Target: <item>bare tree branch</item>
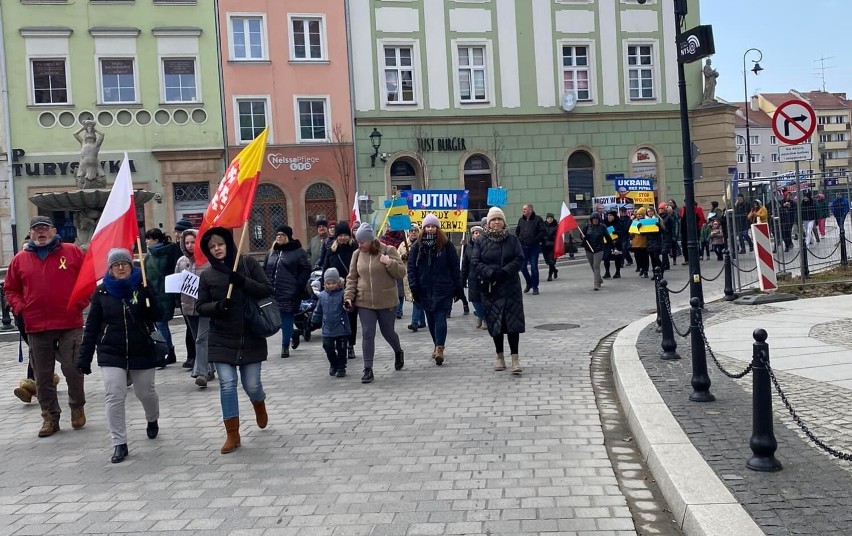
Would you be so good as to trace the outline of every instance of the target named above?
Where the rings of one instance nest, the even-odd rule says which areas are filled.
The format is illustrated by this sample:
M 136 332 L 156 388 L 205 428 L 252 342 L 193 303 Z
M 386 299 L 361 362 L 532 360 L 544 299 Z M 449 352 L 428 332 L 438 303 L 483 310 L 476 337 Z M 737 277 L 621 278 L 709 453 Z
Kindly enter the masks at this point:
M 415 159 L 420 168 L 423 175 L 423 188 L 429 190 L 429 180 L 428 163 L 426 159 L 422 142 L 426 137 L 426 135 L 422 125 L 415 125 L 412 130 L 412 136 L 414 143 L 413 153 L 415 154 Z
M 354 165 L 351 147 L 351 141 L 347 138 L 342 126 L 340 123 L 335 123 L 332 129 L 331 140 L 333 150 L 332 152 L 335 166 L 337 170 L 344 196 L 348 203 L 354 203 L 352 196 L 352 189 L 353 169 Z

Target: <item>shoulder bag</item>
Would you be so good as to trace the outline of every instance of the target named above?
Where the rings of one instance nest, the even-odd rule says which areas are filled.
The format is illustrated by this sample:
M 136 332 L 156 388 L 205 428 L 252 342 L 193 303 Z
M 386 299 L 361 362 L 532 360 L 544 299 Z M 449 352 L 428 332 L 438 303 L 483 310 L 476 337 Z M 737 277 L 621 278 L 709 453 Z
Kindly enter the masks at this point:
M 250 333 L 258 337 L 267 338 L 273 335 L 279 331 L 281 327 L 282 321 L 279 310 L 272 296 L 261 298 L 254 298 L 243 292 L 244 296 L 244 320 L 248 327 Z M 244 261 L 243 264 L 246 270 L 246 276 L 250 278 L 250 273 Z

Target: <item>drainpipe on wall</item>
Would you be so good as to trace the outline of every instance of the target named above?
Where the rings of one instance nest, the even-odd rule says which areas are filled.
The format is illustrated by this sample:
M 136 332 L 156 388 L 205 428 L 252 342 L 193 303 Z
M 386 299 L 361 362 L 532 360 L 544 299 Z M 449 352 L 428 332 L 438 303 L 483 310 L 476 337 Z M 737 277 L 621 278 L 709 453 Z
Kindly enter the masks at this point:
M 356 131 L 355 118 L 355 96 L 353 70 L 353 57 L 351 31 L 350 0 L 345 0 L 345 16 L 346 34 L 348 73 L 350 96 L 351 131 L 353 150 L 353 164 L 355 179 L 355 199 L 357 200 L 360 193 L 359 186 L 358 160 L 355 136 Z
M 227 149 L 228 147 L 228 135 L 226 113 L 224 79 L 223 58 L 221 43 L 221 32 L 219 12 L 219 0 L 214 0 L 214 10 L 216 34 L 215 37 L 216 43 L 218 72 L 220 95 L 220 108 L 221 122 L 223 137 L 223 169 L 227 169 L 229 161 Z
M 9 111 L 8 81 L 6 65 L 5 46 L 5 36 L 3 30 L 2 4 L 0 4 L 0 81 L 2 81 L 2 104 L 4 116 L 4 125 L 6 140 L 6 145 L 5 149 L 7 157 L 8 186 L 10 205 L 10 216 L 12 240 L 12 256 L 16 252 L 18 248 L 16 214 L 15 198 L 14 177 L 12 162 L 12 149 L 11 126 Z M 8 263 L 4 254 L 3 258 L 6 265 Z

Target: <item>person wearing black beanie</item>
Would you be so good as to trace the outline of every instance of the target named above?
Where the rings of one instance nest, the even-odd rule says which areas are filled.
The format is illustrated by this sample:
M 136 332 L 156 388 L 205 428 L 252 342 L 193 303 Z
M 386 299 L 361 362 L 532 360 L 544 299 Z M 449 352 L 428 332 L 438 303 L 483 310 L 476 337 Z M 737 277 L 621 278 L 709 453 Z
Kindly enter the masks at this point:
M 289 348 L 291 344 L 294 350 L 299 346 L 301 332 L 294 330 L 294 315 L 299 312 L 300 303 L 310 276 L 311 268 L 308 261 L 307 254 L 302 248 L 301 242 L 293 237 L 292 228 L 286 225 L 281 225 L 276 230 L 275 242 L 264 263 L 266 276 L 273 286 L 274 291 L 273 295 L 282 317 L 282 341 L 281 358 L 289 358 Z

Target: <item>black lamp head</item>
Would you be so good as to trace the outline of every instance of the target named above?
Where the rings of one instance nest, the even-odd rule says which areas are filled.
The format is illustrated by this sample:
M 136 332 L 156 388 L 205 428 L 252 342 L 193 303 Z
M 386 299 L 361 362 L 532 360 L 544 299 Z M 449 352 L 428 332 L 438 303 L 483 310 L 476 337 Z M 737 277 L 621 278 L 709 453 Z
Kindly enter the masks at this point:
M 382 135 L 375 127 L 369 137 L 373 148 L 377 150 L 381 145 L 381 141 Z
M 760 66 L 759 62 L 755 62 L 755 64 L 751 70 L 755 75 L 757 75 L 764 69 Z

